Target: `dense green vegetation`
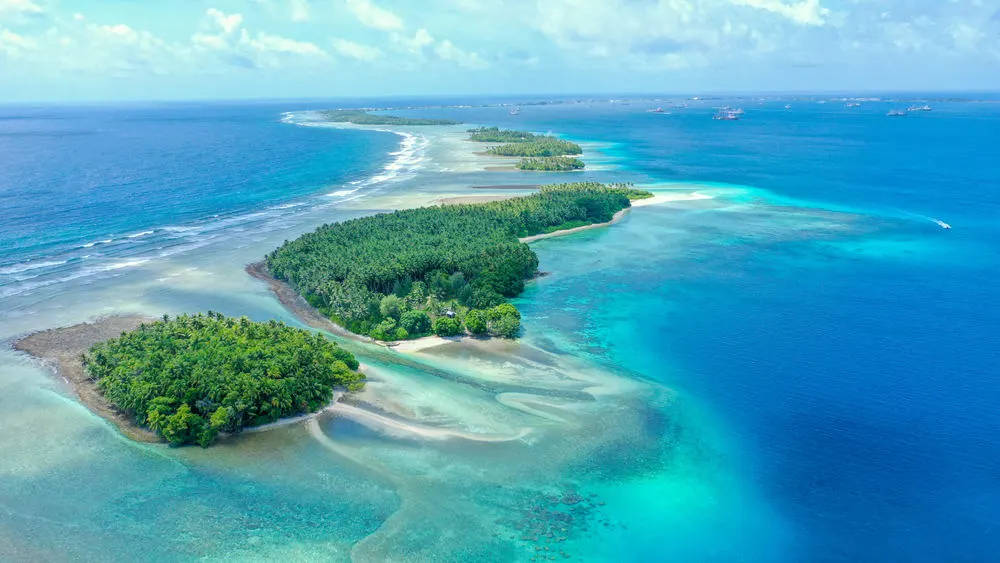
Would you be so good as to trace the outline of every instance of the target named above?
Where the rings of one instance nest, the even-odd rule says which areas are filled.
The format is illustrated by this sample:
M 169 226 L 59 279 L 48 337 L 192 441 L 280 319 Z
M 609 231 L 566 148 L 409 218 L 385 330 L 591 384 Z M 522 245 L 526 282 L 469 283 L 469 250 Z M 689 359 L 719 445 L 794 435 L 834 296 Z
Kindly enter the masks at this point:
M 387 115 L 381 115 L 371 114 L 362 110 L 329 110 L 322 113 L 324 117 L 330 121 L 337 122 L 348 122 L 363 125 L 448 125 L 461 123 L 457 121 L 442 119 L 409 118 Z
M 495 142 L 508 143 L 532 141 L 540 137 L 528 132 L 509 130 L 503 130 L 496 127 L 468 129 L 470 135 L 469 139 L 473 141 L 484 142 Z
M 469 129 L 470 140 L 482 142 L 499 142 L 504 144 L 488 148 L 486 152 L 499 156 L 550 157 L 582 154 L 582 148 L 577 144 L 550 136 L 536 135 L 529 132 L 501 129 L 494 127 Z M 549 170 L 549 168 L 525 168 L 536 170 Z
M 486 203 L 429 207 L 371 216 L 324 226 L 278 248 L 266 257 L 268 267 L 273 276 L 289 283 L 326 316 L 357 334 L 367 334 L 379 340 L 399 340 L 433 333 L 443 336 L 467 332 L 514 338 L 520 327 L 520 313 L 504 299 L 519 294 L 538 266 L 537 255 L 517 238 L 573 226 L 610 221 L 615 212 L 630 206 L 629 200 L 645 193 L 623 184 L 576 183 L 544 186 L 534 195 Z
M 496 155 L 503 156 L 538 157 L 547 157 L 582 154 L 582 148 L 577 144 L 552 137 L 537 137 L 532 141 L 509 143 L 492 147 L 485 152 Z
M 543 171 L 569 171 L 583 169 L 585 165 L 583 161 L 578 158 L 559 156 L 557 157 L 542 157 L 522 158 L 516 166 L 520 170 Z
M 356 371 L 359 365 L 353 355 L 318 334 L 289 327 L 276 321 L 257 323 L 244 318 L 236 319 L 210 312 L 206 315 L 186 315 L 142 325 L 135 330 L 94 346 L 84 356 L 85 367 L 106 398 L 118 408 L 135 416 L 136 422 L 157 432 L 172 445 L 195 443 L 205 446 L 211 444 L 219 432 L 238 432 L 245 427 L 269 423 L 286 416 L 316 411 L 329 403 L 335 386 L 355 390 L 363 385 L 364 376 Z

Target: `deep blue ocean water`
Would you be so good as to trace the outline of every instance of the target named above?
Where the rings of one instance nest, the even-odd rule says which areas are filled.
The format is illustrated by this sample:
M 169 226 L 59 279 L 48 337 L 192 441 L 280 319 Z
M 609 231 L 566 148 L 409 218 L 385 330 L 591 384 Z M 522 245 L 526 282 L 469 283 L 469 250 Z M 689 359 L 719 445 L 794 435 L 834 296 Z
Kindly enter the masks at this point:
M 663 546 L 635 531 L 627 559 L 650 560 L 665 552 L 678 557 L 723 560 L 991 560 L 1000 546 L 995 514 L 1000 506 L 1000 449 L 994 440 L 1000 425 L 1000 389 L 994 381 L 1000 367 L 1000 249 L 1000 177 L 995 147 L 1000 146 L 1000 103 L 933 101 L 934 110 L 890 119 L 884 113 L 910 103 L 868 102 L 856 109 L 826 98 L 643 101 L 524 106 L 516 116 L 503 107 L 439 108 L 397 112 L 551 132 L 601 146 L 599 160 L 611 167 L 585 173 L 588 178 L 646 183 L 699 182 L 731 194 L 696 206 L 655 206 L 634 212 L 616 227 L 536 244 L 545 276 L 518 299 L 528 333 L 543 334 L 583 357 L 668 386 L 702 410 L 761 502 L 720 506 L 735 512 L 667 536 L 688 546 Z M 332 104 L 207 104 L 73 108 L 3 108 L 0 120 L 0 290 L 22 291 L 34 280 L 71 284 L 89 260 L 127 260 L 191 242 L 177 233 L 203 232 L 254 224 L 247 217 L 369 177 L 384 166 L 399 137 L 380 132 L 320 130 L 280 123 L 282 112 Z M 738 122 L 713 121 L 715 106 L 740 104 L 748 113 Z M 787 528 L 792 548 L 777 554 L 768 535 Z M 449 103 L 454 100 L 338 102 L 372 106 Z M 634 511 L 648 510 L 657 500 L 639 495 Z M 646 113 L 658 105 L 670 113 Z
M 726 182 L 767 189 L 760 197 L 784 207 L 775 213 L 749 212 L 722 219 L 704 212 L 657 209 L 634 214 L 624 226 L 591 236 L 593 247 L 620 251 L 627 258 L 614 260 L 559 240 L 537 245 L 544 269 L 568 276 L 541 283 L 523 302 L 529 316 L 562 306 L 574 312 L 557 329 L 577 335 L 580 351 L 659 379 L 710 405 L 722 417 L 749 464 L 743 468 L 791 524 L 796 541 L 807 560 L 991 560 L 1000 545 L 995 513 L 1000 504 L 1000 448 L 993 437 L 999 427 L 1000 313 L 996 280 L 1000 272 L 1000 176 L 994 148 L 1000 141 L 1000 104 L 940 103 L 933 111 L 891 120 L 885 112 L 902 104 L 872 103 L 854 109 L 831 103 L 777 101 L 759 105 L 743 101 L 748 116 L 739 122 L 708 121 L 708 109 L 658 116 L 637 112 L 634 106 L 605 107 L 584 124 L 553 116 L 539 119 L 535 129 L 554 129 L 571 137 L 615 142 L 623 166 L 656 179 Z M 857 233 L 815 236 L 804 230 L 794 215 L 795 206 L 857 212 L 861 218 Z M 940 218 L 954 227 L 944 231 L 927 218 Z M 588 296 L 587 307 L 579 307 L 580 294 Z

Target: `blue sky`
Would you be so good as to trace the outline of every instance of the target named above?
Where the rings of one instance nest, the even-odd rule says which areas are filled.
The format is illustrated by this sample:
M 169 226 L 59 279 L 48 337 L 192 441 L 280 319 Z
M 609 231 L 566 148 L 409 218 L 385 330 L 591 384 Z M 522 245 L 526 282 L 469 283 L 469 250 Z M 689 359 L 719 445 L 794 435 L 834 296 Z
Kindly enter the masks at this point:
M 384 0 L 0 0 L 0 100 L 11 101 L 363 96 L 367 95 L 644 92 L 958 90 L 1000 90 L 1000 0 L 436 0 L 404 1 Z

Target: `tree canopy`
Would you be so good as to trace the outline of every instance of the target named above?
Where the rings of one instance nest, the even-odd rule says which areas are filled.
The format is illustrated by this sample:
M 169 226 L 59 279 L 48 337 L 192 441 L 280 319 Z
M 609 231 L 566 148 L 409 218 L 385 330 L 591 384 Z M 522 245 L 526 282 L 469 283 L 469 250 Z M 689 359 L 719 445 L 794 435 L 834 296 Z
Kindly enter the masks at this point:
M 210 312 L 206 314 L 185 315 L 148 324 L 92 347 L 83 359 L 86 368 L 102 393 L 116 407 L 135 416 L 136 422 L 157 432 L 173 445 L 196 443 L 205 446 L 211 444 L 219 432 L 238 432 L 245 427 L 272 422 L 283 417 L 316 411 L 328 404 L 336 386 L 354 390 L 363 386 L 364 375 L 357 373 L 358 363 L 354 356 L 320 335 L 272 321 L 260 323 Z
M 487 203 L 427 207 L 376 215 L 323 226 L 277 248 L 266 259 L 271 274 L 291 285 L 324 314 L 355 333 L 366 334 L 383 341 L 420 336 L 431 330 L 437 331 L 437 319 L 442 316 L 463 321 L 471 310 L 488 311 L 523 291 L 524 281 L 535 274 L 539 262 L 534 252 L 517 238 L 574 226 L 609 221 L 616 212 L 629 206 L 629 199 L 640 192 L 626 185 L 604 185 L 592 182 L 543 186 L 537 194 Z M 500 314 L 490 326 L 489 317 L 475 319 L 473 325 L 495 335 L 514 337 L 519 326 L 509 314 Z M 424 311 L 431 325 L 406 315 L 410 311 Z M 441 329 L 452 326 L 446 321 Z
M 387 115 L 372 114 L 362 110 L 328 110 L 323 112 L 324 117 L 330 121 L 335 122 L 347 122 L 364 125 L 448 125 L 461 123 L 457 121 L 442 119 L 410 118 Z
M 583 169 L 585 165 L 582 159 L 562 156 L 555 157 L 538 157 L 522 158 L 516 166 L 519 170 L 542 171 L 569 171 Z
M 524 142 L 516 142 L 490 147 L 486 152 L 490 154 L 501 156 L 540 157 L 547 157 L 582 154 L 582 149 L 578 144 L 553 137 L 537 137 L 533 140 Z
M 498 142 L 502 143 L 525 142 L 534 140 L 539 137 L 529 132 L 501 129 L 497 127 L 483 127 L 467 130 L 470 135 L 469 139 L 473 141 L 484 142 Z

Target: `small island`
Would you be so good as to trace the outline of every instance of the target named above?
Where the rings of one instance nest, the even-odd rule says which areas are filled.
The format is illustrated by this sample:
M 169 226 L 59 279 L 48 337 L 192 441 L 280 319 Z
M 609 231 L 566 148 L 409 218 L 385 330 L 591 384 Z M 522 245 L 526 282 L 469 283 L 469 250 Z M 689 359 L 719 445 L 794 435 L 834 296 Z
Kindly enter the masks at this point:
M 399 341 L 427 335 L 450 336 L 466 334 L 514 338 L 520 329 L 520 312 L 506 300 L 523 292 L 524 282 L 537 274 L 538 257 L 521 239 L 610 221 L 620 212 L 630 207 L 630 201 L 653 195 L 630 185 L 587 182 L 541 186 L 537 194 L 482 203 L 444 205 L 397 211 L 325 225 L 279 247 L 265 258 L 266 274 L 291 287 L 325 317 L 353 333 L 384 341 Z
M 578 144 L 551 136 L 538 135 L 528 132 L 500 129 L 495 127 L 471 129 L 467 131 L 470 135 L 469 140 L 479 142 L 499 142 L 504 144 L 493 146 L 487 149 L 485 153 L 499 156 L 536 157 L 555 157 L 582 154 L 582 149 Z M 582 165 L 582 161 L 574 158 L 578 162 Z
M 328 110 L 321 113 L 327 120 L 333 122 L 347 122 L 360 125 L 389 125 L 412 126 L 437 125 L 449 125 L 461 123 L 453 120 L 441 119 L 410 118 L 387 115 L 372 114 L 362 110 Z
M 570 171 L 583 169 L 585 165 L 581 159 L 577 158 L 560 156 L 554 157 L 540 157 L 522 158 L 516 166 L 517 169 L 528 171 Z
M 112 317 L 95 322 L 37 333 L 19 341 L 15 347 L 41 358 L 56 360 L 59 373 L 74 387 L 84 404 L 117 425 L 127 435 L 142 442 L 163 439 L 175 446 L 189 444 L 210 445 L 220 433 L 236 433 L 248 427 L 271 423 L 285 417 L 318 411 L 330 404 L 335 389 L 359 390 L 365 380 L 353 355 L 322 336 L 275 321 L 261 323 L 210 313 L 155 320 L 130 317 Z M 92 344 L 86 352 L 78 353 L 81 343 Z M 109 333 L 121 329 L 117 336 L 108 339 Z M 75 357 L 67 357 L 66 351 L 76 351 Z

